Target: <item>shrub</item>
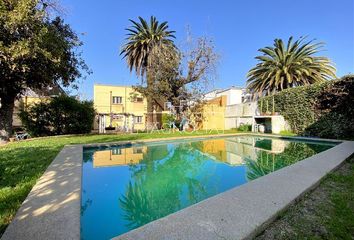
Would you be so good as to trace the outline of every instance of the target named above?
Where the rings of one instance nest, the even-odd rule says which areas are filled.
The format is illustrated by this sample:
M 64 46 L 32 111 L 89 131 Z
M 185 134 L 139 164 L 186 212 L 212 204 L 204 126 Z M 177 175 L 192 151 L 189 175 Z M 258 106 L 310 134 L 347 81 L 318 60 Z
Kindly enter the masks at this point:
M 74 134 L 89 133 L 92 129 L 95 116 L 95 110 L 91 101 L 81 101 L 69 96 L 64 95 L 62 96 L 56 97 L 47 102 L 41 102 L 24 109 L 20 112 L 19 116 L 24 126 L 32 135 L 37 136 L 57 135 L 64 134 Z
M 242 124 L 236 129 L 239 131 L 252 131 L 252 125 L 248 124 Z
M 170 125 L 173 121 L 177 127 L 176 119 L 174 115 L 173 114 L 163 113 L 162 116 L 162 126 L 164 129 L 168 129 L 172 127 L 172 126 Z

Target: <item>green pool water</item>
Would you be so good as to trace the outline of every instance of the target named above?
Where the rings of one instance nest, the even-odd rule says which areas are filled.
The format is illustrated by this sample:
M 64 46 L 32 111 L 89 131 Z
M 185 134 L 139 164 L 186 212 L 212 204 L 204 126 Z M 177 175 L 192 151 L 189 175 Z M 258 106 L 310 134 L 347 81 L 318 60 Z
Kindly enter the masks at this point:
M 148 223 L 215 195 L 248 182 L 333 147 L 333 143 L 306 141 L 292 141 L 280 139 L 246 136 L 187 140 L 142 144 L 93 148 L 85 148 L 83 154 L 83 168 L 81 202 L 81 238 L 86 240 L 91 239 L 109 239 Z

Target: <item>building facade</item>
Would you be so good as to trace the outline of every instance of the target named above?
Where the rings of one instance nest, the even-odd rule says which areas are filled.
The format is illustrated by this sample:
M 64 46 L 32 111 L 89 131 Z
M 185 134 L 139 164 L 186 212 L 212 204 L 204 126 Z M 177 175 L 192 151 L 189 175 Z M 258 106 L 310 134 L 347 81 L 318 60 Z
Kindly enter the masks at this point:
M 97 117 L 94 125 L 96 130 L 103 134 L 108 129 L 113 129 L 119 131 L 134 131 L 145 130 L 146 126 L 147 99 L 137 92 L 130 86 L 120 86 L 104 85 L 94 84 L 94 106 L 97 113 Z
M 204 100 L 206 100 L 206 109 L 205 113 L 210 126 L 217 124 L 218 128 L 223 127 L 222 129 L 229 130 L 227 129 L 237 128 L 243 124 L 253 124 L 253 119 L 256 114 L 257 108 L 257 103 L 251 101 L 251 96 L 245 88 L 239 87 L 231 87 L 223 90 L 221 89 L 214 90 L 204 95 Z M 219 107 L 215 107 L 215 102 L 222 98 L 226 98 L 224 99 L 223 104 L 219 104 Z M 210 117 L 218 115 L 223 118 L 222 120 L 215 117 Z M 217 108 L 217 111 L 213 110 Z M 204 127 L 207 124 L 203 124 Z

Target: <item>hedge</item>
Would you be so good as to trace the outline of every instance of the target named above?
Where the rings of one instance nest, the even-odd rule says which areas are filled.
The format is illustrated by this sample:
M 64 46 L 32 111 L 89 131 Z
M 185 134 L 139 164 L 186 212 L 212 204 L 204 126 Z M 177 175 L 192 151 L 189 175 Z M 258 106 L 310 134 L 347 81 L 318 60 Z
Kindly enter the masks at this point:
M 315 136 L 329 138 L 333 138 L 354 139 L 354 75 L 348 75 L 337 81 L 332 81 L 318 96 L 315 105 L 315 110 L 317 117 L 316 122 L 312 124 L 305 129 L 304 135 Z
M 330 82 L 328 81 L 322 83 L 298 87 L 284 90 L 271 96 L 267 96 L 259 99 L 258 104 L 260 112 L 265 113 L 267 109 L 273 112 L 273 96 L 274 98 L 274 112 L 279 112 L 285 119 L 289 124 L 293 132 L 298 134 L 303 132 L 310 124 L 314 123 L 316 118 L 314 109 L 314 105 L 318 95 Z
M 93 127 L 93 123 L 95 118 L 95 112 L 92 101 L 80 101 L 71 96 L 61 95 L 63 96 L 56 97 L 47 102 L 40 102 L 20 111 L 19 116 L 25 128 L 34 136 L 46 136 L 50 135 L 75 134 L 90 133 Z
M 344 96 L 354 96 L 353 87 L 348 87 L 353 85 L 354 79 L 354 75 L 349 75 L 337 80 L 327 81 L 321 83 L 293 88 L 284 90 L 271 96 L 267 96 L 259 99 L 258 104 L 260 112 L 273 112 L 279 112 L 289 124 L 293 132 L 301 135 L 334 138 L 341 138 L 348 137 L 351 131 L 352 126 L 348 126 L 348 122 L 353 121 L 352 115 L 352 111 L 346 111 L 345 108 L 353 109 L 353 98 L 348 97 L 344 98 Z M 332 108 L 336 101 L 340 101 L 341 106 L 334 109 Z M 325 99 L 325 96 L 332 96 L 331 100 Z M 342 91 L 340 95 L 336 94 L 340 90 Z M 325 101 L 322 105 L 318 102 Z M 274 102 L 274 110 L 273 107 L 273 100 Z

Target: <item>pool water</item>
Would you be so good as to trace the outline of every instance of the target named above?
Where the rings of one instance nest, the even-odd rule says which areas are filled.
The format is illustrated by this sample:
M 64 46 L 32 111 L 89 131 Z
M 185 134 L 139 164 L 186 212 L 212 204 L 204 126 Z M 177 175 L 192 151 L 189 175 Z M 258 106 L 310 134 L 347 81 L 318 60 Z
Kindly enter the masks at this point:
M 335 145 L 331 143 L 321 142 L 308 142 L 247 136 L 236 137 L 165 141 L 161 143 L 153 143 L 95 148 L 85 148 L 83 154 L 83 168 L 81 206 L 81 238 L 86 240 L 93 239 L 109 239 L 124 233 L 210 197 L 250 181 L 328 149 Z

